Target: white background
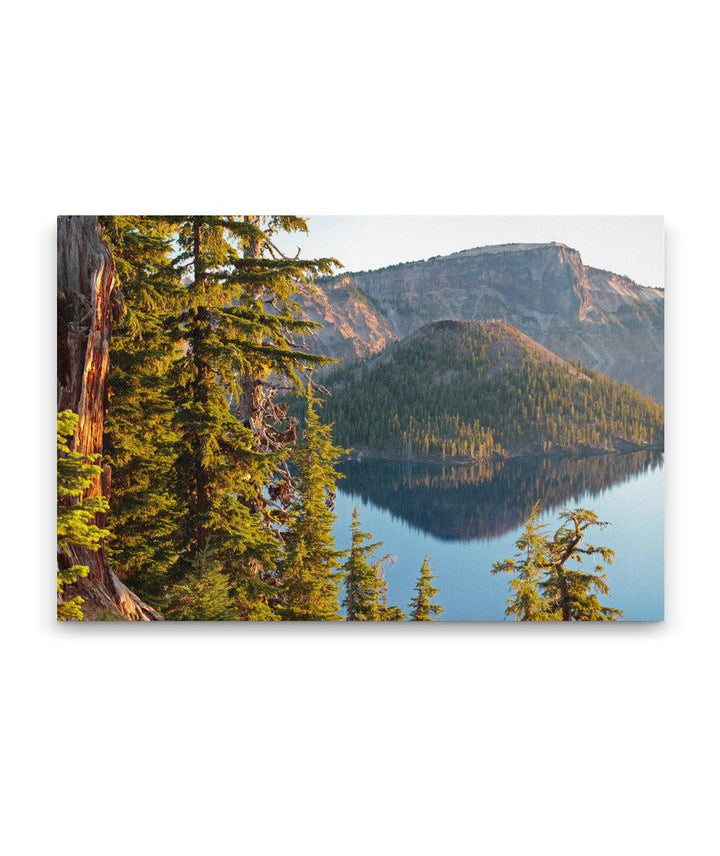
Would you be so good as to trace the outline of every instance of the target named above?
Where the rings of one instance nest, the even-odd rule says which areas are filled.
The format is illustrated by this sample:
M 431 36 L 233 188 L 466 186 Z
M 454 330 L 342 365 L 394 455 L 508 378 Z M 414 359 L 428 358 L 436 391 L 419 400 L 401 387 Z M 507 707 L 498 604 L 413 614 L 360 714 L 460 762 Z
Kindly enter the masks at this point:
M 714 849 L 718 758 L 715 645 L 718 609 L 717 437 L 718 235 L 717 29 L 710 3 L 619 2 L 381 3 L 127 2 L 14 3 L 4 10 L 2 167 L 3 527 L 3 836 L 10 854 L 430 853 L 561 854 L 709 853 Z M 649 626 L 483 626 L 402 627 L 226 626 L 62 626 L 53 624 L 53 350 L 54 216 L 59 213 L 289 211 L 314 213 L 665 214 L 667 233 L 667 622 Z

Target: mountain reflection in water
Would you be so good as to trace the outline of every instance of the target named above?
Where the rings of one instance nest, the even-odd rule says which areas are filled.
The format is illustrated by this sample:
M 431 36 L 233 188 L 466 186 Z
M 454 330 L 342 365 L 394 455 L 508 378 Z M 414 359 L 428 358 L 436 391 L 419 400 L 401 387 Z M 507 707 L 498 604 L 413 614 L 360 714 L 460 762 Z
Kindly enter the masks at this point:
M 345 477 L 337 485 L 341 491 L 382 508 L 419 530 L 440 539 L 464 541 L 489 538 L 503 534 L 521 525 L 528 517 L 535 502 L 539 501 L 543 511 L 570 505 L 586 492 L 594 497 L 612 486 L 662 465 L 662 452 L 643 451 L 634 453 L 601 455 L 577 459 L 540 457 L 520 458 L 474 465 L 434 465 L 381 461 L 344 463 L 341 468 Z

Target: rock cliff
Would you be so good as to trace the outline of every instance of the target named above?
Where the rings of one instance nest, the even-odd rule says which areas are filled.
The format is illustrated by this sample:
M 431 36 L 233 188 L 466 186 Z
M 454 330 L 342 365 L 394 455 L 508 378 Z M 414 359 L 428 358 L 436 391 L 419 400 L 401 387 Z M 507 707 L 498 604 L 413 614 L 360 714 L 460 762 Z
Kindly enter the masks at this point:
M 470 249 L 446 256 L 319 280 L 319 296 L 304 300 L 308 316 L 327 325 L 310 344 L 333 357 L 368 356 L 432 321 L 451 318 L 469 320 L 504 319 L 562 358 L 578 360 L 622 382 L 626 382 L 663 401 L 663 355 L 664 291 L 641 286 L 624 276 L 585 266 L 578 251 L 556 242 L 544 244 L 511 244 Z

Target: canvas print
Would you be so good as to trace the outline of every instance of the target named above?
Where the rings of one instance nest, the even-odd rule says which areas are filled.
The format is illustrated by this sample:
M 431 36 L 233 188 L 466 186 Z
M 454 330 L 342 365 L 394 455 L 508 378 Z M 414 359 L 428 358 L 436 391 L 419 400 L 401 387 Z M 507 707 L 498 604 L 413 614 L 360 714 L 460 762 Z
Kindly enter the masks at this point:
M 573 622 L 659 621 L 663 619 L 663 373 L 664 349 L 663 223 L 660 217 L 385 217 L 266 215 L 59 216 L 57 227 L 57 618 L 62 621 Z

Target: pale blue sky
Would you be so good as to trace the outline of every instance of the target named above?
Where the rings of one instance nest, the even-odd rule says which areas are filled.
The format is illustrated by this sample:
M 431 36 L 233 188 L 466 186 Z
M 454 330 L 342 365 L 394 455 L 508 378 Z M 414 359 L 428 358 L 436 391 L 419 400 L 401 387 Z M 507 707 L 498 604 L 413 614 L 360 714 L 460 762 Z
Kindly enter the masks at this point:
M 585 264 L 629 276 L 641 285 L 663 287 L 663 222 L 661 217 L 652 216 L 328 216 L 309 216 L 310 235 L 284 238 L 280 246 L 291 252 L 299 245 L 305 257 L 334 256 L 342 262 L 347 270 L 372 269 L 401 262 L 428 258 L 478 246 L 516 242 L 562 242 L 580 251 Z

